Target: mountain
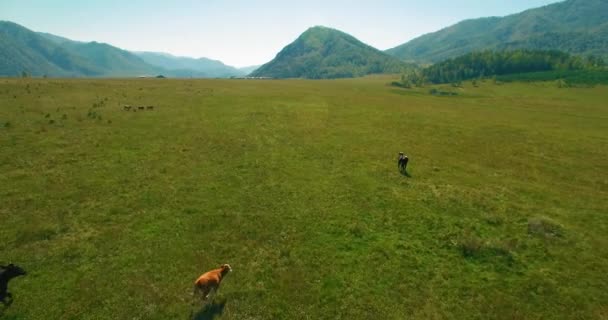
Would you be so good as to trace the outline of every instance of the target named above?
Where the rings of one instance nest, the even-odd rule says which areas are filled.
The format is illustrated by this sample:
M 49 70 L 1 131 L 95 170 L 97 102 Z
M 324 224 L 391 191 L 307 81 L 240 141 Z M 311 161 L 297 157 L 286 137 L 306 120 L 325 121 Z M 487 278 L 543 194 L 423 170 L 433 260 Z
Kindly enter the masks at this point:
M 198 59 L 172 56 L 168 54 L 147 52 L 139 53 L 133 53 L 104 43 L 75 41 L 59 36 L 47 33 L 35 32 L 17 24 L 6 21 L 0 21 L 0 76 L 19 76 L 24 72 L 32 76 L 71 77 L 118 77 L 151 76 L 161 74 L 171 77 L 193 77 L 197 78 L 243 76 L 249 72 L 225 65 L 219 61 L 202 58 Z
M 62 46 L 75 54 L 85 58 L 90 61 L 96 66 L 104 70 L 104 76 L 113 76 L 122 77 L 146 75 L 155 75 L 165 72 L 162 69 L 145 62 L 144 60 L 128 51 L 103 43 L 93 42 L 82 43 L 80 42 L 70 41 L 62 43 Z
M 24 72 L 33 76 L 41 76 L 45 75 L 57 77 L 112 77 L 146 75 L 159 74 L 160 69 L 148 64 L 133 54 L 110 45 L 94 42 L 87 43 L 74 41 L 61 37 L 44 33 L 37 33 L 12 22 L 0 21 L 0 76 L 19 76 Z
M 330 28 L 317 26 L 309 29 L 301 35 L 294 41 L 277 54 L 276 58 L 250 74 L 254 77 L 289 78 L 309 78 L 313 79 L 357 77 L 370 74 L 387 73 L 398 73 L 407 68 L 406 64 L 370 46 L 343 32 Z
M 247 73 L 233 67 L 226 65 L 220 61 L 203 58 L 178 57 L 166 53 L 150 52 L 133 52 L 139 57 L 149 64 L 169 70 L 179 70 L 186 74 L 190 72 L 197 75 L 206 77 L 223 78 L 235 76 L 245 76 Z
M 422 63 L 433 63 L 452 58 L 474 51 L 515 49 L 554 50 L 564 51 L 573 54 L 594 55 L 608 57 L 608 0 L 568 0 L 563 2 L 549 5 L 500 18 L 496 17 L 484 18 L 464 21 L 436 32 L 424 35 L 404 44 L 386 51 L 387 53 L 406 61 L 410 61 Z
M 55 35 L 48 33 L 40 32 L 36 32 L 40 35 L 52 41 L 57 44 L 61 45 L 62 43 L 69 42 L 79 42 L 67 38 Z
M 252 73 L 254 71 L 261 67 L 261 65 L 256 65 L 254 66 L 250 66 L 238 68 L 238 70 L 244 74 L 244 75 L 248 75 Z
M 103 75 L 104 71 L 93 63 L 82 57 L 73 53 L 45 37 L 12 22 L 0 21 L 0 75 L 7 76 L 19 76 L 24 72 L 36 76 L 49 75 L 69 77 L 72 76 L 99 76 Z

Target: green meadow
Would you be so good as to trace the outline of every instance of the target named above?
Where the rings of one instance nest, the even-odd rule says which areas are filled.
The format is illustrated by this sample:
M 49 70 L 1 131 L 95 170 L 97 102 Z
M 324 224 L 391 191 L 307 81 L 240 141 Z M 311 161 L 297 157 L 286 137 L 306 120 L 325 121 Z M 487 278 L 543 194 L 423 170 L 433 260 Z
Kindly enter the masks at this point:
M 559 88 L 552 82 L 494 84 L 490 81 L 451 86 L 404 89 L 388 85 L 394 78 L 372 77 L 346 80 L 102 80 L 0 79 L 0 264 L 14 262 L 30 272 L 8 284 L 15 301 L 10 307 L 0 306 L 1 319 L 325 319 L 608 319 L 608 87 Z M 199 275 L 224 263 L 233 267 L 211 304 L 192 306 L 192 284 Z M 397 170 L 396 157 L 401 150 L 409 156 L 408 177 Z M 124 105 L 154 106 L 154 110 L 124 111 Z M 430 95 L 430 88 L 458 95 Z

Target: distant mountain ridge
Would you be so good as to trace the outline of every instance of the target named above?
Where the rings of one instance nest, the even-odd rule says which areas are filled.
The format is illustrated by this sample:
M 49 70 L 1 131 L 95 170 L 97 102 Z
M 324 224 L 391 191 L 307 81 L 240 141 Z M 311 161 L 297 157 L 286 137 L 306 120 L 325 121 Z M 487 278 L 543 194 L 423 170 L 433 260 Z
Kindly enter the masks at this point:
M 0 21 L 0 76 L 19 76 L 24 73 L 34 76 L 67 77 L 127 77 L 163 75 L 173 77 L 220 77 L 243 76 L 247 72 L 225 65 L 218 61 L 207 59 L 180 58 L 160 53 L 139 55 L 104 43 L 76 41 L 52 34 L 32 31 L 15 23 L 6 21 Z M 165 57 L 166 63 L 154 60 L 152 56 Z M 178 67 L 180 60 L 183 64 L 184 68 Z
M 122 77 L 160 74 L 164 72 L 161 68 L 145 62 L 145 61 L 128 51 L 117 48 L 105 43 L 91 42 L 86 43 L 82 42 L 69 41 L 61 44 L 62 47 L 77 55 L 83 57 L 89 61 L 92 61 L 94 65 L 102 70 L 104 75 Z
M 179 70 L 185 74 L 189 71 L 193 71 L 197 74 L 206 76 L 207 77 L 218 77 L 222 78 L 238 76 L 243 76 L 247 74 L 247 72 L 231 66 L 226 65 L 220 61 L 206 58 L 200 58 L 180 57 L 165 53 L 159 52 L 132 52 L 147 63 L 153 65 L 169 70 Z
M 594 55 L 608 57 L 608 0 L 568 0 L 500 18 L 495 17 L 466 20 L 433 33 L 427 34 L 391 49 L 386 52 L 402 60 L 420 63 L 434 63 L 476 51 L 514 49 L 558 50 L 573 54 Z
M 412 67 L 409 63 L 431 64 L 458 57 L 473 52 L 523 49 L 530 50 L 557 50 L 576 55 L 593 55 L 608 59 L 608 0 L 568 0 L 504 17 L 494 17 L 466 20 L 433 33 L 424 35 L 399 46 L 382 52 L 341 31 L 320 26 L 309 29 L 280 51 L 273 60 L 261 66 L 235 68 L 213 59 L 180 57 L 158 52 L 130 52 L 104 43 L 75 41 L 56 35 L 32 31 L 12 22 L 0 21 L 0 76 L 18 76 L 24 73 L 34 76 L 69 77 L 122 77 L 163 75 L 171 77 L 220 78 L 245 76 L 281 78 L 308 78 L 315 79 L 356 77 L 370 74 L 399 73 Z
M 252 65 L 254 66 L 248 66 L 239 68 L 237 69 L 246 75 L 248 75 L 250 74 L 262 66 L 260 65 Z
M 20 75 L 24 72 L 37 76 L 48 75 L 63 76 L 67 77 L 72 76 L 99 76 L 103 75 L 103 70 L 95 65 L 90 61 L 64 48 L 55 42 L 12 22 L 0 21 L 0 75 L 9 76 L 16 76 Z
M 308 29 L 293 42 L 280 51 L 273 60 L 254 71 L 250 76 L 259 77 L 284 78 L 306 78 L 315 79 L 357 77 L 370 74 L 391 73 L 399 73 L 407 68 L 406 64 L 358 40 L 352 36 L 337 30 L 320 26 Z

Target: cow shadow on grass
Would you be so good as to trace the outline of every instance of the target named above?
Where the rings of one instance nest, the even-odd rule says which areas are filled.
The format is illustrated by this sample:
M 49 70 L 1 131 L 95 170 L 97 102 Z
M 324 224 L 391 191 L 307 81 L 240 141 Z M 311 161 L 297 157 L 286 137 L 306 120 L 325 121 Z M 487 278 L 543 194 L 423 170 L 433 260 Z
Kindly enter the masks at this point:
M 253 289 L 254 290 L 247 290 L 235 291 L 223 294 L 217 298 L 213 297 L 211 301 L 206 303 L 203 305 L 195 308 L 192 312 L 189 319 L 198 320 L 209 320 L 216 319 L 222 316 L 225 310 L 226 305 L 229 299 L 238 304 L 239 301 L 253 298 L 258 299 L 264 295 L 266 291 Z
M 227 302 L 226 298 L 221 299 L 217 299 L 209 303 L 207 303 L 199 310 L 192 315 L 190 319 L 197 320 L 211 320 L 222 315 Z
M 401 175 L 405 176 L 406 177 L 410 178 L 413 176 L 406 170 L 400 170 Z

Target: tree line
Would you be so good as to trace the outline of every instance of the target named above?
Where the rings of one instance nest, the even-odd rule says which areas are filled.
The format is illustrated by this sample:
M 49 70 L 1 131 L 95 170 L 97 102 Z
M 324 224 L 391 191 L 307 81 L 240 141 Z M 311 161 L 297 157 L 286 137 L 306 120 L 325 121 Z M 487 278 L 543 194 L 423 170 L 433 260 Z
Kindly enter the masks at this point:
M 607 63 L 600 57 L 591 56 L 585 57 L 572 55 L 558 51 L 526 50 L 515 50 L 511 51 L 489 51 L 475 52 L 441 62 L 425 68 L 412 71 L 402 76 L 399 85 L 404 87 L 421 86 L 427 83 L 439 84 L 446 83 L 457 83 L 467 80 L 505 75 L 558 70 L 562 71 L 585 70 L 595 70 L 604 68 Z

